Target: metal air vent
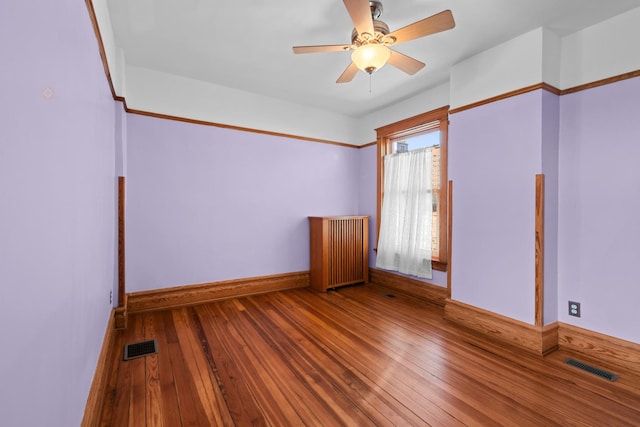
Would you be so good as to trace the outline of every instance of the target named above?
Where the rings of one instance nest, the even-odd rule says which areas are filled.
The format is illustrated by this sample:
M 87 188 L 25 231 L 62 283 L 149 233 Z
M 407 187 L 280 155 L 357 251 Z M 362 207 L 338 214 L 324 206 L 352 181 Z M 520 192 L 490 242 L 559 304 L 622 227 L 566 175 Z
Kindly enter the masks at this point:
M 610 381 L 616 381 L 618 375 L 590 365 L 584 363 L 572 358 L 566 358 L 565 363 L 569 365 L 590 373 Z
M 130 344 L 125 345 L 124 352 L 124 360 L 128 360 L 153 354 L 157 353 L 157 344 L 155 339 L 151 340 Z

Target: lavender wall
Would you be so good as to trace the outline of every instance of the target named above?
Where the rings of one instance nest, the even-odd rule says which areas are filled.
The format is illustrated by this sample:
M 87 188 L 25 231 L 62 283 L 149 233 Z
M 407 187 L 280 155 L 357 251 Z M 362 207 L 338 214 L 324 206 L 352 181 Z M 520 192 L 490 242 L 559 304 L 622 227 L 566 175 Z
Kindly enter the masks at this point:
M 309 239 L 308 216 L 358 214 L 360 174 L 357 149 L 227 129 L 133 115 L 127 117 L 128 174 L 127 237 L 127 287 L 130 292 L 176 286 L 309 270 Z
M 454 182 L 453 202 L 452 283 L 452 298 L 459 301 L 529 323 L 534 322 L 535 212 L 535 175 L 541 172 L 542 104 L 542 91 L 535 91 L 453 114 L 450 119 L 449 146 L 449 176 Z
M 636 269 L 640 252 L 640 223 L 637 218 L 640 207 L 640 169 L 637 162 L 640 157 L 639 137 L 640 133 L 640 78 L 631 79 L 561 97 L 559 217 L 559 303 L 560 321 L 640 343 L 640 316 L 637 306 L 640 299 L 640 287 Z M 567 300 L 582 302 L 582 318 L 567 316 Z
M 377 221 L 377 145 L 371 145 L 364 148 L 359 149 L 359 166 L 360 170 L 359 191 L 359 203 L 360 215 L 370 215 L 369 230 L 369 265 L 375 268 L 376 253 L 374 250 L 377 245 L 376 227 Z
M 81 421 L 111 308 L 108 295 L 114 284 L 115 206 L 113 103 L 99 56 L 97 44 L 84 2 L 64 0 L 53 2 L 1 2 L 0 7 L 0 80 L 4 82 L 0 102 L 0 201 L 0 278 L 3 294 L 0 300 L 0 343 L 0 424 L 7 426 L 78 426 Z
M 115 175 L 118 177 L 126 177 L 127 164 L 126 160 L 127 138 L 127 114 L 121 102 L 113 102 L 114 114 L 114 138 L 115 160 Z M 119 306 L 119 285 L 118 280 L 114 280 L 113 293 L 113 306 Z M 117 206 L 119 198 L 119 189 L 116 189 L 114 197 Z M 114 248 L 114 259 L 119 257 L 117 244 Z M 114 273 L 117 278 L 119 265 L 115 263 L 114 268 Z M 126 209 L 126 180 L 125 182 L 125 211 Z
M 545 183 L 545 198 L 544 203 L 545 207 L 544 224 L 544 283 L 543 320 L 545 325 L 558 321 L 558 210 L 559 172 L 559 136 L 560 116 L 559 112 L 560 96 L 547 91 L 542 91 L 542 144 L 541 149 L 542 167 Z

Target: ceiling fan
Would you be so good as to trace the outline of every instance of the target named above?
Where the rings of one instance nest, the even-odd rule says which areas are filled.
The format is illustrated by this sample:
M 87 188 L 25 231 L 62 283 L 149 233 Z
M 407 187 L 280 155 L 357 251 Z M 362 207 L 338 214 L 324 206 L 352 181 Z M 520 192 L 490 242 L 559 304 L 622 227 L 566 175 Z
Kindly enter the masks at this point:
M 342 0 L 355 26 L 352 32 L 351 44 L 339 45 L 295 46 L 293 50 L 294 54 L 299 54 L 341 51 L 352 51 L 351 57 L 352 61 L 335 83 L 349 83 L 360 69 L 370 75 L 388 62 L 392 65 L 410 75 L 415 74 L 424 67 L 424 63 L 389 48 L 398 44 L 453 28 L 455 24 L 451 11 L 447 10 L 421 20 L 390 33 L 389 27 L 382 21 L 378 20 L 383 10 L 381 2 L 366 0 Z

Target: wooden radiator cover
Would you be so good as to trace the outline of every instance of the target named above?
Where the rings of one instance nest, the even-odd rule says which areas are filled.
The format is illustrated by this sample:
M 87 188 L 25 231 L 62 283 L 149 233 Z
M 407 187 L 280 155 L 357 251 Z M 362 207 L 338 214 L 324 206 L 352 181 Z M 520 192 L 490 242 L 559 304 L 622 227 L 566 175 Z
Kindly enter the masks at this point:
M 368 281 L 368 228 L 369 216 L 332 216 L 330 217 L 309 217 L 310 227 L 310 280 L 312 288 L 325 293 L 330 288 Z

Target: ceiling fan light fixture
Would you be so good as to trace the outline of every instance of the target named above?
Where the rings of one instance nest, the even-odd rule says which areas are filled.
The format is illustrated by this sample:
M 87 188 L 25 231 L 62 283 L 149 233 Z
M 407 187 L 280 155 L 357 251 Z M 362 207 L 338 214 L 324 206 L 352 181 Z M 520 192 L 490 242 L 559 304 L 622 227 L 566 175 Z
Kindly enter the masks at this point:
M 391 52 L 386 46 L 376 43 L 371 43 L 367 44 L 364 44 L 356 48 L 352 53 L 351 58 L 354 64 L 361 70 L 371 74 L 385 65 L 389 58 L 390 58 Z

